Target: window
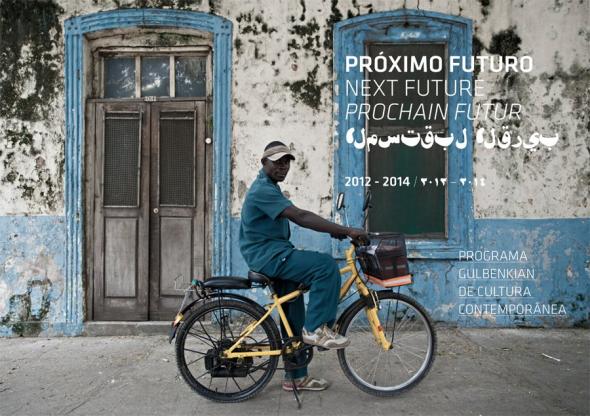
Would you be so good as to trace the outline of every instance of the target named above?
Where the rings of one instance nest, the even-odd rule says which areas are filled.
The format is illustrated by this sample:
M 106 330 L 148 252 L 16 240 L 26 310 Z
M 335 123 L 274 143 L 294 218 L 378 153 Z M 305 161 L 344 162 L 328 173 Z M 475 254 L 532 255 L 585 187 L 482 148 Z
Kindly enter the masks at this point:
M 164 53 L 156 51 L 145 51 L 141 54 L 132 54 L 123 52 L 110 52 L 99 52 L 99 60 L 102 64 L 101 79 L 100 84 L 102 88 L 100 96 L 106 98 L 172 97 L 184 98 L 189 97 L 205 97 L 207 89 L 207 57 L 206 52 L 201 54 L 191 53 Z
M 446 177 L 447 157 L 443 147 L 436 146 L 426 149 L 422 147 L 396 146 L 367 152 L 366 175 L 372 178 L 371 183 L 382 185 L 372 187 L 373 207 L 369 213 L 368 230 L 378 232 L 404 232 L 408 238 L 424 237 L 429 238 L 446 238 L 446 189 L 437 179 Z M 418 87 L 407 94 L 400 88 L 394 88 L 392 93 L 382 94 L 374 87 L 394 80 L 396 86 L 404 86 L 407 80 L 420 82 L 420 94 L 426 94 L 425 83 L 432 81 L 444 81 L 447 71 L 435 72 L 394 73 L 380 72 L 373 72 L 364 75 L 371 80 L 370 87 L 371 93 L 368 99 L 371 108 L 395 109 L 388 112 L 390 117 L 378 117 L 367 120 L 367 133 L 381 138 L 398 134 L 405 134 L 411 130 L 424 135 L 429 130 L 437 134 L 446 135 L 446 117 L 435 109 L 445 107 L 446 100 L 444 94 L 436 94 L 435 88 L 429 88 L 425 97 L 418 94 Z M 445 57 L 445 43 L 372 43 L 367 46 L 367 54 L 374 58 L 378 56 L 430 58 L 434 56 Z M 422 117 L 413 117 L 417 108 L 434 109 L 433 114 L 427 121 Z M 414 178 L 426 178 L 425 184 L 418 183 L 418 187 L 414 186 Z
M 417 81 L 455 82 L 471 78 L 471 74 L 456 70 L 451 72 L 444 68 L 439 72 L 373 72 L 345 71 L 346 56 L 413 56 L 417 58 L 439 56 L 446 65 L 448 55 L 471 56 L 472 25 L 469 19 L 430 12 L 405 9 L 356 17 L 336 23 L 334 31 L 335 97 L 336 152 L 334 157 L 335 175 L 334 192 L 346 192 L 348 221 L 358 226 L 363 222 L 362 203 L 366 188 L 361 186 L 347 186 L 347 177 L 371 177 L 372 207 L 368 220 L 368 231 L 403 231 L 407 236 L 410 255 L 419 258 L 457 258 L 460 250 L 470 247 L 473 231 L 472 191 L 470 186 L 461 186 L 460 179 L 472 180 L 472 126 L 467 118 L 444 117 L 436 112 L 437 106 L 448 107 L 446 114 L 451 115 L 458 104 L 471 105 L 471 98 L 466 96 L 448 96 L 444 94 L 406 95 L 402 100 L 396 95 L 349 96 L 346 92 L 347 82 L 355 83 L 368 80 L 371 88 L 384 79 L 395 79 L 402 84 L 410 77 Z M 386 137 L 411 131 L 423 134 L 427 131 L 462 138 L 464 128 L 468 139 L 466 148 L 432 146 L 429 150 L 421 146 L 392 145 L 386 149 L 375 147 L 370 151 L 358 149 L 347 141 L 347 134 L 352 128 L 359 136 L 362 129 L 366 129 L 366 136 Z M 396 110 L 393 119 L 373 117 L 347 117 L 347 107 L 351 102 L 358 106 L 368 104 L 373 108 L 377 103 L 386 108 L 389 104 L 403 102 L 405 111 Z M 435 108 L 434 114 L 425 118 L 410 116 L 409 106 L 425 105 L 427 113 L 431 106 Z M 402 182 L 402 186 L 391 186 L 392 182 Z M 334 247 L 335 253 L 341 249 L 336 242 Z M 387 180 L 390 186 L 383 186 Z
M 135 96 L 135 78 L 136 76 L 135 61 L 134 57 L 114 57 L 104 59 L 104 70 L 105 74 L 103 83 L 104 85 L 104 97 L 109 98 L 130 98 Z

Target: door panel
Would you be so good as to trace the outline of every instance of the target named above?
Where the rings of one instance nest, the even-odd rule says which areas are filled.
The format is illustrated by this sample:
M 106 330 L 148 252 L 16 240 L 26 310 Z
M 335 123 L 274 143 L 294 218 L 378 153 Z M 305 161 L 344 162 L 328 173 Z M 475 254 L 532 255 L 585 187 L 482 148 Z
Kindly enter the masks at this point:
M 186 277 L 192 275 L 192 247 L 193 227 L 191 218 L 170 218 L 161 218 L 160 223 L 160 238 L 161 244 L 160 267 L 160 294 L 164 296 L 178 296 L 178 289 L 184 288 L 181 286 L 188 283 Z
M 157 190 L 159 194 L 159 205 L 171 206 L 194 207 L 196 150 L 196 115 L 194 109 L 185 112 L 177 111 L 165 111 L 172 106 L 158 106 L 159 124 L 159 153 L 159 186 Z
M 168 102 L 152 104 L 151 131 L 152 159 L 151 203 L 150 302 L 150 319 L 167 319 L 175 313 L 185 289 L 193 277 L 203 275 L 205 263 L 204 250 L 205 243 L 204 230 L 205 206 L 204 202 L 205 182 L 205 147 L 204 143 L 205 129 L 205 107 L 203 102 Z
M 137 234 L 138 229 L 137 224 L 137 218 L 105 218 L 105 246 L 104 250 L 105 264 L 104 277 L 105 297 L 126 297 L 134 298 L 136 295 L 137 267 L 137 247 L 138 243 Z
M 149 201 L 149 123 L 149 108 L 143 103 L 100 103 L 96 105 L 94 229 L 94 318 L 100 320 L 144 320 L 148 318 Z

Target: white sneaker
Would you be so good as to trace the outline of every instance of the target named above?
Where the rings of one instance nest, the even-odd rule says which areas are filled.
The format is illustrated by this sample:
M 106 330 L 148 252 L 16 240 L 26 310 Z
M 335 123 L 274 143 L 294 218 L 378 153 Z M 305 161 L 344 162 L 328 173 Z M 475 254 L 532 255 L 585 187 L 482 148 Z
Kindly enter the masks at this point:
M 340 349 L 350 345 L 350 340 L 342 335 L 336 333 L 325 325 L 323 325 L 312 332 L 308 332 L 304 327 L 302 330 L 302 339 L 304 343 L 328 349 Z

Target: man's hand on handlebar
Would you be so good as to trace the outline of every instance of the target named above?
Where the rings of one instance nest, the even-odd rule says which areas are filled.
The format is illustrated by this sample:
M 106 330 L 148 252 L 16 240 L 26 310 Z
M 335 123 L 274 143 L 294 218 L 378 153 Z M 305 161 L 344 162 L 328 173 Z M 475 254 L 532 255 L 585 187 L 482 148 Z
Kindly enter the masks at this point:
M 368 244 L 370 241 L 368 234 L 365 230 L 357 228 L 349 228 L 348 231 L 347 236 L 350 237 L 355 244 L 362 244 L 360 245 Z
M 346 234 L 336 233 L 330 233 L 330 236 L 335 239 L 342 240 L 346 238 L 347 238 L 347 236 Z
M 337 239 L 342 240 L 348 237 L 350 237 L 353 242 L 358 243 L 368 243 L 369 239 L 368 235 L 364 230 L 356 228 L 346 228 L 345 233 L 330 233 L 331 237 Z

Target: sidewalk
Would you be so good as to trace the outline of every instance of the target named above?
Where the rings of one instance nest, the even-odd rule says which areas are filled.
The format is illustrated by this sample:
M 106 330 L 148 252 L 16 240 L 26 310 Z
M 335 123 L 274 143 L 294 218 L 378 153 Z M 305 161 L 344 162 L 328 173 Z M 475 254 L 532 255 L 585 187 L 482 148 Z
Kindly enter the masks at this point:
M 210 402 L 192 392 L 177 373 L 173 348 L 163 336 L 0 339 L 0 415 L 70 414 L 75 415 L 142 415 L 146 414 L 183 415 L 434 415 L 555 415 L 590 414 L 590 330 L 490 329 L 439 329 L 438 354 L 432 370 L 425 380 L 414 389 L 395 398 L 382 399 L 367 395 L 354 387 L 343 375 L 334 352 L 316 353 L 310 372 L 333 381 L 333 386 L 323 393 L 304 393 L 302 410 L 298 411 L 292 394 L 281 391 L 279 384 L 282 374 L 277 371 L 274 381 L 257 397 L 241 404 L 225 405 Z M 544 353 L 561 361 L 544 357 Z

